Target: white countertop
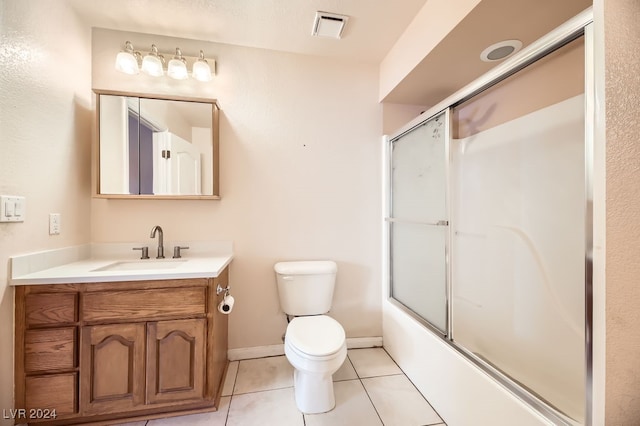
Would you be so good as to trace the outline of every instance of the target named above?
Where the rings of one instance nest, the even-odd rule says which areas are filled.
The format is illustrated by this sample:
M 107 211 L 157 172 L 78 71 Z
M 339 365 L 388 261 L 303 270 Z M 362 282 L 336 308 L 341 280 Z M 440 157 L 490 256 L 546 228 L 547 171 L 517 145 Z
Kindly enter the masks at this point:
M 233 259 L 231 244 L 225 245 L 181 242 L 180 245 L 192 247 L 193 251 L 183 250 L 183 258 L 173 259 L 169 256 L 165 259 L 139 259 L 139 252 L 131 252 L 131 248 L 137 244 L 86 245 L 16 256 L 12 257 L 11 285 L 57 284 L 70 283 L 84 283 L 199 278 L 217 277 Z M 132 265 L 136 269 L 118 270 L 99 270 L 115 263 L 126 263 L 125 267 Z M 150 248 L 150 257 L 155 256 L 155 249 Z M 172 247 L 165 244 L 165 253 Z M 162 262 L 162 268 L 158 268 L 158 262 Z

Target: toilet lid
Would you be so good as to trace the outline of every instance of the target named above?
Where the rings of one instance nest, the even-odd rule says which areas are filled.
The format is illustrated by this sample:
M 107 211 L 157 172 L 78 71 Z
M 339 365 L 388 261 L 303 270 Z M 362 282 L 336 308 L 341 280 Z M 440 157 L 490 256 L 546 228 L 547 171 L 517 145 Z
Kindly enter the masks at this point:
M 324 315 L 319 315 L 315 316 L 296 317 L 290 323 L 287 328 L 286 337 L 290 344 L 300 351 L 311 356 L 323 356 L 335 353 L 341 348 L 345 341 L 345 332 L 341 325 L 331 317 Z

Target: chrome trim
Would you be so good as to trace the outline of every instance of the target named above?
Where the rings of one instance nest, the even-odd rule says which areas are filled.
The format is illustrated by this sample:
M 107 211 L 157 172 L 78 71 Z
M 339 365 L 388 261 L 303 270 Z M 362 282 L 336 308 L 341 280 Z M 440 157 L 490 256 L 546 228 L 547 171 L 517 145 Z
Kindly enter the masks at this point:
M 389 295 L 387 299 L 391 304 L 397 307 L 409 316 L 433 333 L 447 341 L 445 331 L 441 330 L 407 306 L 398 300 Z
M 387 137 L 387 162 L 386 166 L 387 178 L 387 193 L 388 193 L 386 210 L 385 215 L 385 219 L 387 235 L 387 242 L 388 266 L 387 270 L 388 276 L 388 284 L 387 299 L 392 299 L 393 295 L 393 290 L 394 284 L 393 279 L 394 261 L 393 263 L 394 251 L 392 246 L 393 240 L 393 228 L 392 223 L 387 219 L 390 219 L 393 213 L 393 198 L 394 194 L 393 189 L 393 159 L 394 141 Z
M 391 143 L 387 134 L 382 137 L 382 153 L 381 157 L 382 177 L 381 185 L 382 191 L 381 209 L 382 217 L 382 249 L 381 275 L 384 283 L 382 291 L 383 300 L 388 299 L 391 295 L 391 275 L 390 271 L 391 259 L 390 244 L 391 240 L 390 231 L 391 226 L 386 220 L 390 214 L 391 186 L 390 187 L 391 163 Z
M 594 54 L 595 48 L 593 22 L 584 27 L 585 42 L 585 366 L 586 370 L 585 379 L 586 400 L 585 405 L 585 426 L 591 426 L 593 422 L 593 252 L 594 248 L 593 227 L 594 178 L 593 174 L 594 164 L 595 122 L 595 69 Z
M 445 238 L 445 313 L 446 339 L 452 339 L 452 298 L 451 255 L 452 233 L 450 224 L 451 222 L 451 163 L 452 159 L 450 150 L 451 140 L 452 116 L 450 107 L 443 112 L 444 127 L 445 159 L 444 157 L 445 165 L 445 210 L 447 220 L 438 222 L 445 222 L 448 227 Z
M 388 175 L 388 199 L 389 203 L 387 214 L 384 220 L 387 224 L 389 270 L 389 288 L 387 298 L 419 322 L 444 338 L 450 337 L 450 290 L 451 282 L 450 278 L 449 247 L 451 236 L 450 228 L 445 234 L 444 250 L 445 258 L 445 276 L 444 280 L 445 292 L 445 306 L 444 331 L 409 307 L 393 297 L 393 270 L 394 266 L 392 245 L 393 239 L 393 223 L 429 226 L 442 226 L 449 227 L 449 196 L 449 174 L 450 170 L 449 166 L 450 158 L 449 148 L 450 140 L 450 110 L 446 109 L 420 123 L 401 135 L 388 140 L 388 158 L 386 171 Z M 444 157 L 440 160 L 444 161 L 445 208 L 445 214 L 447 218 L 436 221 L 424 221 L 412 219 L 393 218 L 393 144 L 402 137 L 437 118 L 442 118 L 446 124 L 442 141 L 444 145 Z
M 419 127 L 426 124 L 432 119 L 444 113 L 449 109 L 449 105 L 436 111 L 433 110 L 433 108 L 420 114 L 420 115 L 410 122 L 410 124 L 403 127 L 404 130 L 394 133 L 390 138 L 391 142 L 395 142 L 395 141 L 409 133 Z M 429 115 L 425 114 L 430 111 L 434 111 Z
M 578 422 L 564 414 L 540 396 L 528 388 L 523 384 L 515 380 L 488 361 L 474 353 L 467 350 L 453 341 L 445 340 L 449 345 L 500 384 L 513 395 L 537 411 L 548 419 L 554 422 L 554 425 L 563 426 L 578 426 Z

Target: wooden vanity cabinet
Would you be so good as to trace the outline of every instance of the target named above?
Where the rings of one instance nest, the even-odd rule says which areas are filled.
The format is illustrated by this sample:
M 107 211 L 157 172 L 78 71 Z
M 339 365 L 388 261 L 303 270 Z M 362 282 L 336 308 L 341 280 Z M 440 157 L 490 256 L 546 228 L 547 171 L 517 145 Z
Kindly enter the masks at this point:
M 228 268 L 217 277 L 212 278 L 81 284 L 29 285 L 16 287 L 16 336 L 15 359 L 16 409 L 24 409 L 26 417 L 14 419 L 19 423 L 61 425 L 85 423 L 108 424 L 110 420 L 131 421 L 215 410 L 221 395 L 222 383 L 227 367 L 227 316 L 218 312 L 217 306 L 223 295 L 216 295 L 216 286 L 226 287 L 228 283 Z

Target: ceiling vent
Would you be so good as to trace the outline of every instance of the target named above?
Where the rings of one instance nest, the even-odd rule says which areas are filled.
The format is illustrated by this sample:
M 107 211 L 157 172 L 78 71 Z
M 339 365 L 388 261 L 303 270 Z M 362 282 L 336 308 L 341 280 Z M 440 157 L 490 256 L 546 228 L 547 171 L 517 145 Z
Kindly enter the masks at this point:
M 316 14 L 313 28 L 312 35 L 316 36 L 340 39 L 347 21 L 349 17 L 342 15 L 318 11 Z

